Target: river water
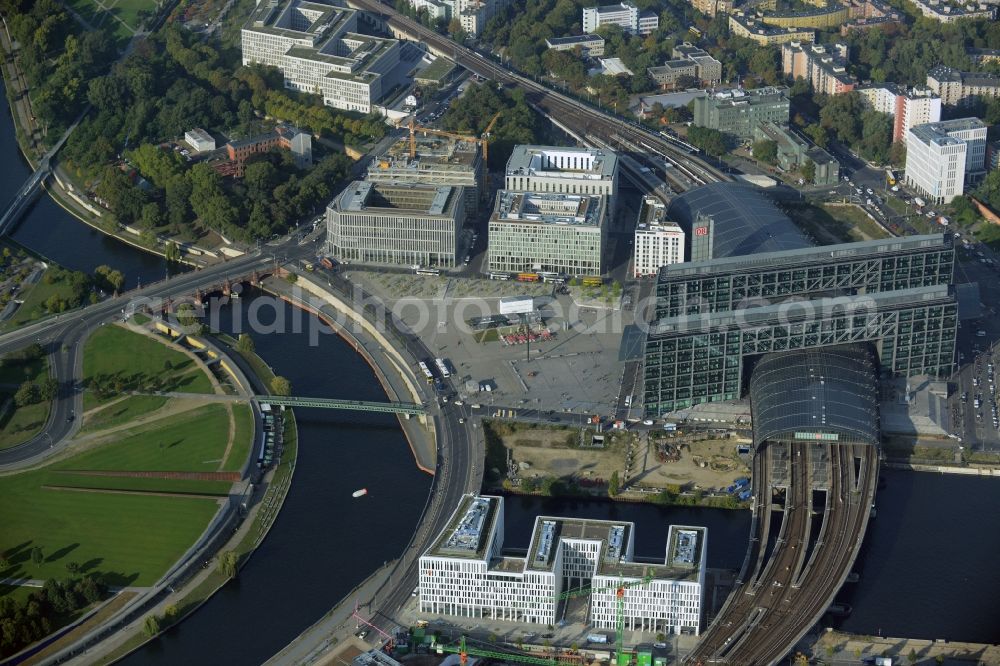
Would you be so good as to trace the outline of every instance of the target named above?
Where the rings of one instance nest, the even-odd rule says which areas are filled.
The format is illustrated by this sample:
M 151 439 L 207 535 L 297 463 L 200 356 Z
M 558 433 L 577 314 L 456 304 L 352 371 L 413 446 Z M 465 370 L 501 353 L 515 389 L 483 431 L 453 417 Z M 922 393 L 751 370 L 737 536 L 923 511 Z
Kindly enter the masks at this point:
M 272 530 L 235 583 L 227 586 L 192 617 L 127 660 L 131 664 L 246 664 L 261 662 L 301 632 L 376 568 L 401 553 L 424 503 L 430 479 L 418 471 L 394 417 L 299 409 L 300 444 L 298 468 L 285 505 Z M 877 495 L 878 517 L 871 523 L 857 568 L 863 580 L 841 592 L 840 600 L 853 605 L 853 615 L 840 623 L 843 629 L 860 633 L 1000 643 L 1000 615 L 995 611 L 1000 594 L 1000 532 L 995 515 L 1000 504 L 1000 480 L 885 471 L 886 487 Z M 538 513 L 635 521 L 637 555 L 662 556 L 669 523 L 703 525 L 709 528 L 708 566 L 739 568 L 745 549 L 750 520 L 748 514 L 705 509 L 664 508 L 597 501 L 510 498 L 505 511 L 508 547 L 526 548 L 532 522 Z M 26 214 L 13 237 L 32 250 L 70 268 L 89 272 L 106 263 L 125 272 L 128 285 L 163 278 L 166 262 L 90 229 L 43 195 Z M 303 395 L 385 400 L 385 395 L 366 363 L 336 336 L 322 336 L 319 347 L 310 347 L 307 332 L 254 336 L 259 353 Z M 30 171 L 16 147 L 13 126 L 5 97 L 0 96 L 0 155 L 6 163 L 0 183 L 0 201 L 10 200 Z M 362 500 L 351 499 L 351 491 L 364 486 L 371 492 Z M 300 316 L 283 304 L 283 317 Z

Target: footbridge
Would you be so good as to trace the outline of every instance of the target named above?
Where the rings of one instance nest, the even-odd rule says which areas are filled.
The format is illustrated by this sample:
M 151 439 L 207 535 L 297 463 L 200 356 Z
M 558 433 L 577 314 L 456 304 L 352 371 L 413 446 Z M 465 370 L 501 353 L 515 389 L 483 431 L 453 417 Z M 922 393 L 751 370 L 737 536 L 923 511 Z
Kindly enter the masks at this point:
M 697 665 L 722 664 L 761 666 L 778 663 L 827 611 L 849 574 L 865 534 L 877 484 L 879 424 L 876 375 L 869 348 L 857 345 L 763 355 L 753 372 L 750 388 L 754 428 L 753 495 L 750 543 L 735 589 L 685 663 Z
M 409 416 L 426 414 L 426 410 L 423 405 L 414 403 L 396 402 L 382 402 L 332 399 L 326 398 L 259 395 L 254 398 L 259 403 L 290 407 L 299 407 L 387 413 L 398 414 Z

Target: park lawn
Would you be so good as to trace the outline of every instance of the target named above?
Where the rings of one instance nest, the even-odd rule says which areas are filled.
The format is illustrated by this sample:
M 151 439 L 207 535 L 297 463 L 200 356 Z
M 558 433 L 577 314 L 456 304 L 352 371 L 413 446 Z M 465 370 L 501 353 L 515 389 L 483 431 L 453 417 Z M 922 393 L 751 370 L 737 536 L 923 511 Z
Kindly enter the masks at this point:
M 48 419 L 51 403 L 45 401 L 38 403 L 18 408 L 12 404 L 10 411 L 0 419 L 0 450 L 21 444 L 36 436 L 44 427 Z M 13 396 L 13 392 L 0 393 L 0 405 Z
M 151 492 L 201 494 L 226 496 L 229 492 L 233 484 L 226 481 L 209 481 L 186 479 L 173 479 L 138 477 L 114 477 L 67 473 L 55 473 L 50 478 L 49 485 L 64 486 L 79 488 L 97 488 L 113 490 L 125 490 Z
M 151 11 L 156 9 L 156 2 L 153 0 L 118 0 L 104 3 L 109 6 L 111 13 L 119 18 L 134 30 L 138 30 L 139 24 L 138 13 L 143 10 Z
M 243 466 L 251 452 L 255 437 L 254 418 L 250 407 L 245 405 L 232 405 L 235 423 L 235 431 L 233 444 L 228 456 L 221 468 L 224 471 L 239 471 Z
M 0 599 L 8 598 L 19 604 L 26 601 L 31 592 L 36 591 L 40 588 L 30 587 L 32 586 L 8 585 L 0 585 Z M 2 570 L 0 570 L 0 575 L 2 575 Z
M 148 586 L 154 582 L 196 541 L 218 509 L 218 500 L 53 490 L 42 487 L 48 484 L 59 484 L 61 475 L 45 468 L 0 478 L 0 522 L 0 551 L 5 551 L 11 564 L 4 574 L 42 579 L 67 577 L 67 562 L 79 563 L 81 573 L 101 572 L 111 586 L 126 585 Z M 37 565 L 31 561 L 30 552 L 33 547 L 40 547 L 44 560 Z
M 84 426 L 80 433 L 89 433 L 106 429 L 129 422 L 141 416 L 157 411 L 166 405 L 172 399 L 164 396 L 148 395 L 134 395 L 106 407 L 85 417 Z
M 190 372 L 196 366 L 194 361 L 184 354 L 149 336 L 114 325 L 101 327 L 89 337 L 84 350 L 84 379 L 88 384 L 98 381 L 121 381 L 126 390 L 155 387 L 159 390 L 193 393 L 213 393 L 211 381 L 205 372 Z M 89 392 L 85 396 L 85 408 L 101 404 L 102 400 Z
M 16 329 L 50 314 L 44 304 L 48 299 L 54 295 L 67 300 L 73 296 L 73 287 L 66 281 L 58 281 L 52 284 L 45 284 L 46 275 L 54 269 L 50 267 L 41 275 L 34 285 L 29 288 L 26 293 L 20 294 L 23 302 L 8 320 L 4 321 L 0 329 L 7 331 Z
M 229 421 L 224 404 L 212 404 L 159 420 L 144 427 L 132 430 L 116 441 L 79 454 L 54 466 L 59 469 L 92 470 L 169 471 L 218 471 L 229 437 Z

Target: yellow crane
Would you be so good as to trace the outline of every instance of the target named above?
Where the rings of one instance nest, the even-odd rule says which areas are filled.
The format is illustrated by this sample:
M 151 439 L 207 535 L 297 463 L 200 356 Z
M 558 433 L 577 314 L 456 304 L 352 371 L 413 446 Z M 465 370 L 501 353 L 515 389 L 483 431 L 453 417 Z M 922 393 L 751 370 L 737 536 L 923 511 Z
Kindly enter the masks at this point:
M 498 111 L 492 118 L 480 137 L 455 133 L 437 129 L 417 126 L 412 115 L 408 123 L 409 133 L 409 156 L 411 160 L 416 158 L 416 135 L 418 131 L 427 134 L 446 137 L 478 144 L 482 151 L 482 188 L 481 197 L 488 197 L 489 188 L 488 148 L 491 132 L 502 113 Z

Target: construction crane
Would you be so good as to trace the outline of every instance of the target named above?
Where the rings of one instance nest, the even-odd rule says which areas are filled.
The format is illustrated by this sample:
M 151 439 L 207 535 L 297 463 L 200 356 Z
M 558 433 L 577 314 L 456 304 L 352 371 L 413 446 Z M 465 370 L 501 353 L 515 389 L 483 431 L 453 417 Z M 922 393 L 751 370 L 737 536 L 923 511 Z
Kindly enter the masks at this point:
M 652 574 L 647 574 L 642 578 L 628 582 L 620 582 L 616 585 L 596 588 L 590 586 L 573 589 L 556 596 L 556 603 L 563 600 L 578 596 L 591 595 L 596 592 L 606 592 L 614 589 L 617 603 L 616 622 L 616 651 L 618 663 L 622 665 L 624 620 L 624 604 L 625 590 L 630 588 L 648 584 L 652 579 Z
M 430 128 L 416 126 L 414 116 L 410 117 L 408 125 L 409 131 L 409 156 L 410 160 L 416 159 L 416 132 L 446 137 L 478 144 L 482 151 L 482 198 L 488 197 L 489 187 L 488 148 L 492 130 L 500 116 L 499 110 L 492 118 L 480 137 L 466 135 Z
M 439 654 L 446 652 L 459 654 L 461 666 L 466 666 L 469 656 L 471 656 L 530 664 L 537 666 L 555 666 L 559 664 L 578 664 L 580 659 L 559 659 L 554 655 L 548 658 L 509 652 L 502 652 L 467 646 L 465 637 L 463 634 L 458 645 L 447 645 L 440 643 L 434 643 L 431 648 Z

